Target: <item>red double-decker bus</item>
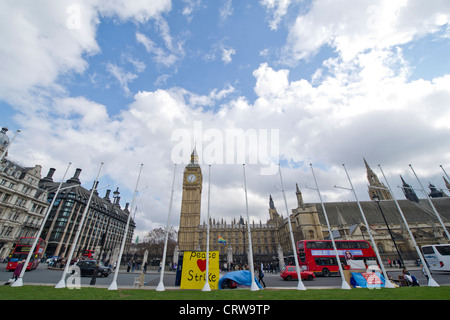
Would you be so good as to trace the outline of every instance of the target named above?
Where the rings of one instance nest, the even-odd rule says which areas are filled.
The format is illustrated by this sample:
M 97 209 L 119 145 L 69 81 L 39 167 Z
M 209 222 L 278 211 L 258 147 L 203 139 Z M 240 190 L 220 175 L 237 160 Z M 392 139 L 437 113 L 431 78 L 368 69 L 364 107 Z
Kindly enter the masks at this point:
M 21 237 L 17 243 L 13 251 L 10 256 L 6 269 L 10 271 L 14 271 L 17 266 L 17 264 L 23 260 L 26 260 L 27 256 L 28 255 L 35 240 L 35 237 Z M 43 239 L 39 238 L 33 254 L 28 265 L 26 270 L 32 270 L 36 269 L 44 253 L 45 247 L 45 242 Z
M 336 255 L 331 240 L 304 240 L 297 242 L 297 252 L 299 260 L 299 266 L 313 272 L 317 275 L 328 276 L 339 272 L 339 267 L 336 260 Z M 344 269 L 348 269 L 348 260 L 363 260 L 367 266 L 369 260 L 377 261 L 375 252 L 367 241 L 361 240 L 335 240 L 336 248 L 338 252 L 340 262 L 344 267 Z

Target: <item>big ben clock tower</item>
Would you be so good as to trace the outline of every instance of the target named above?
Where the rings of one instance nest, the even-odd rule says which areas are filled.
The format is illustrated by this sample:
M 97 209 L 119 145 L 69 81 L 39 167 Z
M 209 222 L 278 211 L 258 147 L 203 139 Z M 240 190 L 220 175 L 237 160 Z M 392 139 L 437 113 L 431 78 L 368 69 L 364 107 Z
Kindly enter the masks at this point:
M 199 238 L 198 233 L 200 222 L 201 201 L 202 183 L 202 173 L 198 161 L 198 156 L 195 147 L 191 155 L 191 162 L 185 167 L 183 178 L 183 188 L 180 221 L 178 236 L 178 246 L 180 251 L 190 251 L 197 249 L 199 242 Z

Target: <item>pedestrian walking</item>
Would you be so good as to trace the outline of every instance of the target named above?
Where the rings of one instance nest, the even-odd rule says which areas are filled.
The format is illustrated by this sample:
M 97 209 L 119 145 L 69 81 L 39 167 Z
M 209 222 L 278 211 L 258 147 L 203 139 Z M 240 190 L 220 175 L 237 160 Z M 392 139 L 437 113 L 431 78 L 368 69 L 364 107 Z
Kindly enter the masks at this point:
M 388 261 L 387 261 L 390 266 L 391 268 L 392 266 L 392 262 L 390 258 L 388 258 Z
M 423 265 L 421 264 L 420 263 L 421 270 L 423 274 L 424 274 L 427 279 L 428 282 L 429 278 L 429 277 Z
M 258 280 L 261 285 L 261 282 L 264 288 L 266 287 L 266 286 L 263 280 L 264 274 L 262 269 L 259 265 L 258 270 Z
M 22 260 L 22 261 L 18 263 L 14 271 L 13 276 L 14 281 L 16 281 L 19 277 L 22 270 L 23 266 L 25 262 L 25 260 Z
M 127 265 L 127 272 L 130 272 L 130 270 L 132 266 L 133 262 L 132 264 L 132 260 L 130 260 Z
M 147 267 L 148 263 L 146 260 L 143 265 L 143 273 L 146 273 L 147 271 Z
M 99 262 L 97 261 L 91 278 L 90 285 L 94 285 L 96 284 L 96 280 L 98 273 L 99 266 Z

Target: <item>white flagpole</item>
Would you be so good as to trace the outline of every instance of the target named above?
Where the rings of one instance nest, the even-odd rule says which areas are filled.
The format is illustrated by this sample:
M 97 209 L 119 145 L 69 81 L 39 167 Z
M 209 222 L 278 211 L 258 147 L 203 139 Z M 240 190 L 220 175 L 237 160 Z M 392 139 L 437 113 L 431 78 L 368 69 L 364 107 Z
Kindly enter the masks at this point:
M 251 276 L 251 285 L 250 290 L 253 291 L 257 291 L 260 289 L 259 288 L 256 284 L 254 278 L 255 278 L 254 271 L 253 254 L 251 236 L 250 222 L 249 218 L 248 205 L 247 190 L 246 183 L 245 168 L 245 164 L 243 164 L 244 185 L 245 196 L 246 202 L 247 222 L 248 229 L 249 247 L 249 260 Z
M 166 229 L 165 243 L 164 247 L 162 263 L 161 271 L 160 276 L 160 281 L 156 289 L 156 291 L 165 291 L 164 283 L 163 283 L 166 254 L 168 242 L 168 236 L 171 218 L 172 202 L 174 190 L 174 185 L 176 172 L 176 168 L 177 164 L 175 164 L 174 167 L 174 172 L 172 186 L 171 195 L 170 200 L 168 217 Z
M 63 273 L 61 279 L 55 287 L 56 288 L 64 288 L 66 287 L 65 278 L 67 274 L 70 267 L 70 263 L 72 259 L 82 228 L 94 193 L 97 187 L 98 181 L 99 176 L 103 165 L 102 161 L 96 178 L 93 185 L 88 202 L 87 203 L 80 222 L 79 227 L 74 240 L 72 244 L 69 256 L 67 259 L 65 268 Z
M 394 288 L 394 286 L 390 281 L 381 258 L 377 247 L 373 237 L 368 223 L 364 213 L 358 199 L 352 183 L 344 163 L 343 166 L 350 184 L 351 188 L 350 190 L 352 191 L 354 195 L 365 224 L 368 233 L 372 244 L 373 250 L 375 251 L 378 261 L 380 264 L 383 274 L 385 278 L 385 287 L 388 288 Z
M 207 229 L 206 250 L 206 265 L 205 284 L 202 290 L 206 292 L 211 291 L 211 289 L 209 283 L 209 252 L 210 232 L 210 173 L 211 165 L 209 165 L 208 188 L 208 197 L 207 218 Z
M 18 287 L 23 286 L 23 278 L 24 274 L 33 254 L 42 232 L 51 210 L 61 189 L 61 187 L 64 181 L 65 181 L 65 177 L 71 164 L 71 162 L 69 162 L 69 163 L 61 181 L 58 186 L 57 190 L 52 200 L 50 205 L 47 210 L 44 218 L 41 225 L 40 229 L 37 234 L 34 241 L 29 253 L 23 266 L 19 277 L 11 286 L 12 287 Z M 71 186 L 67 188 L 72 188 L 72 186 Z
M 388 188 L 387 190 L 391 193 L 391 195 L 395 202 L 398 210 L 406 227 L 413 244 L 425 270 L 428 277 L 428 286 L 437 287 L 439 287 L 438 283 L 433 279 L 425 260 L 420 250 L 410 229 L 406 219 L 392 191 L 388 181 L 379 163 L 378 165 L 385 180 Z
M 117 282 L 118 274 L 120 267 L 122 257 L 126 241 L 130 222 L 131 216 L 131 209 L 128 216 L 126 225 L 123 237 L 119 254 L 115 271 L 112 283 L 110 285 L 107 290 L 116 290 L 118 289 Z M 138 186 L 143 166 L 143 164 L 141 164 L 139 173 L 132 201 L 132 203 L 130 209 L 134 207 L 138 190 Z
M 295 243 L 293 235 L 292 225 L 291 224 L 289 211 L 285 194 L 283 181 L 282 177 L 280 163 L 279 165 L 279 172 L 281 184 L 282 189 L 281 189 L 284 199 L 286 212 L 287 216 L 290 235 L 292 249 L 293 251 L 296 268 L 296 269 L 298 280 L 297 290 L 306 290 L 306 289 L 301 279 L 301 273 L 299 265 L 298 257 Z
M 345 279 L 345 277 L 340 260 L 339 255 L 332 232 L 325 207 L 322 199 L 315 175 L 312 164 L 310 164 L 311 169 L 316 186 L 316 190 L 319 196 L 324 214 L 329 232 L 330 238 L 331 239 L 335 254 L 337 263 L 339 268 L 339 272 L 342 280 L 341 289 L 351 289 L 351 288 Z
M 427 198 L 429 203 L 433 210 L 445 233 L 448 239 L 450 240 L 450 235 L 445 226 L 440 216 L 430 199 L 417 175 L 414 170 L 411 164 L 409 164 L 410 167 L 419 183 L 421 187 L 423 192 Z

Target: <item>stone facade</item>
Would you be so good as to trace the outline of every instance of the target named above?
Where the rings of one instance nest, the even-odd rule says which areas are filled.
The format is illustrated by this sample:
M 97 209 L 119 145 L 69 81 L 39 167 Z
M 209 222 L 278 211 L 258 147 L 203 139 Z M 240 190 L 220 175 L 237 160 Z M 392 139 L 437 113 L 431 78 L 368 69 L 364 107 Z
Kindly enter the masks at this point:
M 41 166 L 27 167 L 8 157 L 4 157 L 0 162 L 0 259 L 8 257 L 20 237 L 33 237 L 37 234 L 46 213 L 48 207 L 47 198 L 47 192 L 39 187 L 39 182 L 41 178 Z M 5 151 L 10 141 L 6 135 L 7 129 L 4 127 L 0 133 L 0 155 Z

